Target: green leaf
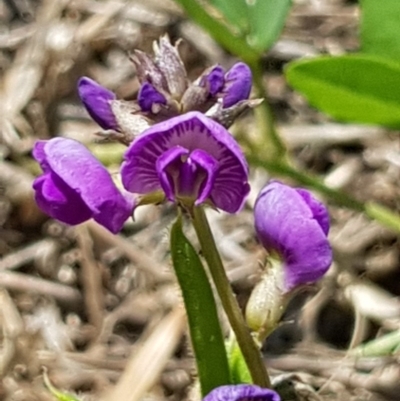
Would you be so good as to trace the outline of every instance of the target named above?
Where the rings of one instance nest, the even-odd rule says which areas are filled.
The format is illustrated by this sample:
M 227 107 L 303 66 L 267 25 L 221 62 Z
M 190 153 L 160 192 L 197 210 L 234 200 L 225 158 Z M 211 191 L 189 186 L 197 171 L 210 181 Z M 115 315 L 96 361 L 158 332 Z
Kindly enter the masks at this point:
M 398 330 L 387 334 L 363 344 L 351 350 L 349 350 L 349 354 L 359 357 L 371 357 L 392 355 L 393 353 L 398 351 L 400 346 L 400 331 Z
M 197 0 L 174 0 L 181 5 L 192 20 L 203 28 L 223 47 L 240 58 L 248 64 L 254 64 L 259 58 L 259 54 L 251 48 L 244 38 L 237 35 L 225 24 L 214 18 L 207 12 L 203 4 L 201 5 Z
M 400 63 L 400 0 L 361 0 L 361 24 L 360 28 L 361 38 L 361 50 L 364 52 L 389 58 Z
M 232 25 L 239 30 L 242 34 L 248 31 L 247 5 L 245 0 L 209 0 L 210 4 L 220 11 L 230 25 Z
M 251 64 L 257 61 L 262 53 L 269 49 L 278 38 L 282 30 L 289 10 L 292 2 L 291 0 L 208 0 L 207 4 L 202 4 L 197 0 L 174 0 L 183 7 L 189 16 L 198 24 L 208 31 L 209 34 L 221 45 L 234 54 L 243 59 L 246 63 Z M 210 7 L 222 14 L 222 18 L 211 16 L 216 14 Z
M 231 337 L 227 343 L 228 362 L 229 362 L 230 373 L 233 384 L 240 384 L 244 383 L 251 384 L 253 383 L 251 375 L 239 346 L 235 337 L 232 332 Z
M 71 394 L 67 393 L 64 393 L 55 388 L 51 383 L 49 379 L 46 371 L 44 371 L 43 374 L 43 379 L 46 387 L 53 396 L 59 401 L 82 401 Z
M 250 33 L 248 37 L 248 42 L 252 48 L 260 52 L 268 50 L 278 38 L 284 26 L 292 1 L 290 0 L 247 0 L 248 19 L 250 28 Z
M 299 61 L 289 64 L 285 72 L 289 84 L 304 95 L 312 105 L 339 120 L 365 123 L 378 124 L 394 128 L 400 128 L 400 66 L 381 58 L 359 54 L 336 57 L 324 57 L 308 60 Z
M 171 228 L 171 249 L 173 264 L 182 293 L 184 302 L 188 317 L 189 328 L 197 365 L 200 384 L 203 397 L 213 389 L 222 385 L 230 384 L 230 375 L 224 341 L 219 321 L 213 293 L 209 281 L 199 257 L 196 251 L 182 232 L 182 224 L 180 216 Z

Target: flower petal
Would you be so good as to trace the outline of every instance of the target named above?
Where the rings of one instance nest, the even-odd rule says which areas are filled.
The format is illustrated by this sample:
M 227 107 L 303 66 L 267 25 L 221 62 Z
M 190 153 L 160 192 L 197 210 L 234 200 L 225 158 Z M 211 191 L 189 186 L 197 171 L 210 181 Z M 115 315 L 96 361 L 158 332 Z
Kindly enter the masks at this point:
M 302 197 L 309 207 L 313 215 L 313 217 L 318 223 L 321 227 L 324 232 L 327 236 L 329 231 L 330 225 L 330 220 L 329 215 L 326 208 L 324 204 L 318 200 L 308 191 L 304 189 L 300 188 L 296 188 L 296 190 Z
M 33 154 L 42 166 L 45 174 L 36 180 L 34 186 L 39 206 L 53 217 L 70 224 L 76 224 L 92 217 L 99 223 L 115 233 L 121 230 L 124 223 L 132 213 L 134 204 L 132 199 L 124 197 L 116 187 L 109 173 L 99 161 L 80 143 L 70 139 L 60 138 L 55 138 L 48 141 L 39 141 L 35 146 Z
M 232 213 L 240 209 L 249 190 L 248 180 L 248 166 L 239 146 L 231 135 L 225 128 L 198 112 L 190 112 L 185 114 L 154 125 L 148 129 L 131 144 L 124 156 L 125 161 L 122 166 L 121 173 L 123 185 L 128 191 L 143 194 L 161 189 L 156 168 L 156 161 L 163 153 L 175 146 L 180 146 L 191 152 L 197 149 L 204 151 L 214 158 L 218 163 L 219 167 L 210 196 L 216 207 Z
M 104 129 L 109 129 L 118 130 L 118 125 L 111 107 L 111 102 L 117 98 L 114 93 L 88 77 L 82 77 L 78 83 L 78 92 L 82 102 L 92 119 Z
M 260 387 L 255 385 L 245 384 L 240 384 L 236 385 L 227 385 L 218 387 L 213 390 L 207 395 L 203 399 L 203 401 L 280 401 L 280 396 L 274 391 L 270 389 Z
M 71 190 L 58 176 L 51 172 L 49 172 L 35 179 L 33 186 L 35 193 L 35 199 L 37 204 L 45 213 L 54 218 L 68 224 L 73 225 L 79 224 L 91 218 L 92 214 L 90 210 L 75 191 Z
M 216 174 L 218 173 L 219 164 L 212 156 L 200 149 L 196 149 L 190 156 L 191 161 L 197 166 L 201 168 L 205 172 L 205 177 L 199 182 L 200 186 L 199 188 L 196 188 L 196 194 L 197 198 L 194 204 L 197 206 L 206 201 L 210 196 L 214 186 Z
M 213 96 L 217 95 L 223 88 L 225 79 L 224 78 L 224 70 L 220 65 L 216 65 L 216 66 L 212 68 L 208 75 L 205 77 L 205 81 L 208 88 L 209 93 Z
M 174 179 L 176 177 L 173 177 L 168 169 L 173 163 L 178 165 L 176 169 L 179 173 L 179 165 L 182 164 L 181 157 L 188 154 L 188 150 L 183 148 L 179 146 L 175 146 L 162 154 L 157 160 L 156 164 L 156 168 L 159 176 L 161 186 L 166 195 L 166 197 L 169 201 L 174 202 L 175 200 L 175 191 L 176 191 Z
M 234 65 L 225 75 L 225 82 L 223 100 L 223 107 L 226 108 L 230 107 L 234 105 L 240 101 L 248 99 L 251 91 L 252 83 L 252 74 L 250 69 L 245 63 L 239 62 Z
M 137 100 L 140 107 L 142 111 L 147 112 L 151 112 L 153 104 L 166 104 L 167 102 L 165 97 L 158 91 L 155 88 L 152 84 L 145 82 L 141 87 L 138 94 Z
M 254 208 L 255 222 L 255 227 L 258 237 L 266 249 L 278 251 L 285 261 L 285 282 L 286 290 L 289 291 L 300 285 L 316 281 L 328 270 L 332 261 L 332 251 L 325 232 L 320 223 L 314 216 L 314 205 L 318 202 L 305 201 L 303 196 L 298 191 L 279 182 L 274 181 L 269 184 L 260 192 Z M 308 205 L 313 204 L 313 209 Z M 320 211 L 319 216 L 323 215 Z

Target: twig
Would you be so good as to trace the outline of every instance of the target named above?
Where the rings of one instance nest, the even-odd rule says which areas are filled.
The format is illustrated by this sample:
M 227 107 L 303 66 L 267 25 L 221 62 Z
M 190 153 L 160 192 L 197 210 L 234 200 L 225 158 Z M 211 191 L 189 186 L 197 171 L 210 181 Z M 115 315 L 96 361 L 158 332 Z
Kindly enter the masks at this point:
M 114 235 L 93 221 L 88 221 L 87 226 L 94 236 L 107 243 L 111 246 L 120 249 L 134 264 L 136 268 L 141 270 L 147 274 L 151 279 L 158 283 L 169 281 L 172 279 L 171 273 L 163 271 L 163 268 L 159 266 L 155 266 L 155 261 L 149 257 L 141 250 L 135 246 L 135 244 L 120 236 Z
M 179 306 L 163 319 L 151 333 L 135 355 L 131 358 L 121 378 L 114 389 L 105 397 L 101 400 L 108 401 L 119 400 L 132 401 L 136 401 L 142 398 L 146 391 L 150 389 L 158 379 L 168 360 L 178 344 L 181 338 L 185 324 L 185 315 L 183 309 Z
M 97 335 L 100 331 L 103 323 L 103 316 L 104 304 L 102 282 L 98 264 L 95 259 L 92 248 L 93 243 L 86 225 L 83 225 L 76 229 L 78 243 L 82 253 L 81 263 L 82 271 L 81 278 L 82 280 L 84 301 L 89 321 L 96 329 Z
M 5 270 L 14 270 L 20 267 L 33 261 L 44 246 L 47 248 L 50 244 L 54 244 L 54 241 L 50 239 L 45 239 L 40 241 L 35 242 L 32 244 L 14 252 L 7 255 L 0 259 L 0 271 Z
M 48 281 L 40 278 L 27 275 L 20 273 L 5 271 L 7 272 L 0 272 L 0 287 L 3 287 L 12 290 L 24 292 L 34 292 L 52 297 L 53 297 L 59 302 L 71 309 L 77 310 L 81 307 L 82 299 L 80 292 L 76 289 L 61 284 Z

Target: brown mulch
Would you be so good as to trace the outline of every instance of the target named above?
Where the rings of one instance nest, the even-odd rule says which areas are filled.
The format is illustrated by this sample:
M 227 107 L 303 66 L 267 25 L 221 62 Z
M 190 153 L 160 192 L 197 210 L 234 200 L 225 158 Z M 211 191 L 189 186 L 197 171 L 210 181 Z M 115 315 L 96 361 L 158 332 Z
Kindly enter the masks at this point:
M 75 138 L 100 151 L 102 146 L 95 134 L 98 128 L 89 118 L 77 98 L 76 83 L 80 76 L 89 75 L 124 98 L 133 98 L 138 88 L 135 72 L 127 54 L 134 48 L 150 51 L 154 40 L 166 32 L 174 40 L 182 37 L 181 54 L 192 78 L 212 63 L 230 64 L 235 60 L 186 17 L 173 1 L 141 0 L 4 0 L 0 5 L 0 376 L 0 401 L 50 401 L 54 399 L 43 386 L 43 368 L 56 388 L 77 393 L 84 400 L 185 400 L 194 378 L 194 363 L 187 336 L 179 292 L 171 271 L 168 244 L 169 228 L 176 215 L 172 206 L 146 206 L 137 211 L 135 222 L 128 222 L 121 235 L 114 236 L 92 222 L 73 228 L 51 220 L 41 213 L 33 201 L 31 184 L 39 169 L 29 156 L 35 140 L 58 136 Z M 331 239 L 336 259 L 327 277 L 319 284 L 306 289 L 294 298 L 280 327 L 264 345 L 265 357 L 278 389 L 295 388 L 297 400 L 400 400 L 400 369 L 397 355 L 354 358 L 347 353 L 348 348 L 399 328 L 400 262 L 398 235 L 353 211 L 330 205 L 332 220 Z M 329 186 L 345 190 L 361 200 L 373 199 L 395 210 L 400 210 L 400 147 L 398 134 L 378 127 L 338 124 L 309 107 L 302 97 L 286 86 L 281 68 L 292 59 L 323 53 L 340 54 L 357 50 L 358 5 L 354 2 L 339 0 L 298 0 L 295 4 L 281 39 L 264 58 L 266 83 L 280 132 L 298 166 L 321 176 Z M 243 304 L 257 279 L 261 250 L 254 237 L 251 208 L 255 193 L 268 179 L 267 173 L 252 171 L 253 192 L 243 213 L 233 216 L 210 212 L 211 222 L 234 288 Z M 250 114 L 242 121 L 252 129 L 254 122 Z

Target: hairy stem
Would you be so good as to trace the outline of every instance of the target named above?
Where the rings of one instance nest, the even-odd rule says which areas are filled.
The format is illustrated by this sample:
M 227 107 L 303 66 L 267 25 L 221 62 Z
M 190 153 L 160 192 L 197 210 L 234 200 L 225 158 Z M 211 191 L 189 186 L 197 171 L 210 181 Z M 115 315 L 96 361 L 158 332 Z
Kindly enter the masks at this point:
M 270 387 L 270 381 L 263 361 L 259 350 L 246 324 L 242 313 L 233 293 L 218 251 L 209 225 L 204 210 L 200 207 L 194 207 L 192 219 L 194 227 L 200 243 L 203 255 L 209 267 L 210 272 L 223 306 L 236 337 L 238 343 L 249 370 L 254 383 L 262 387 Z

